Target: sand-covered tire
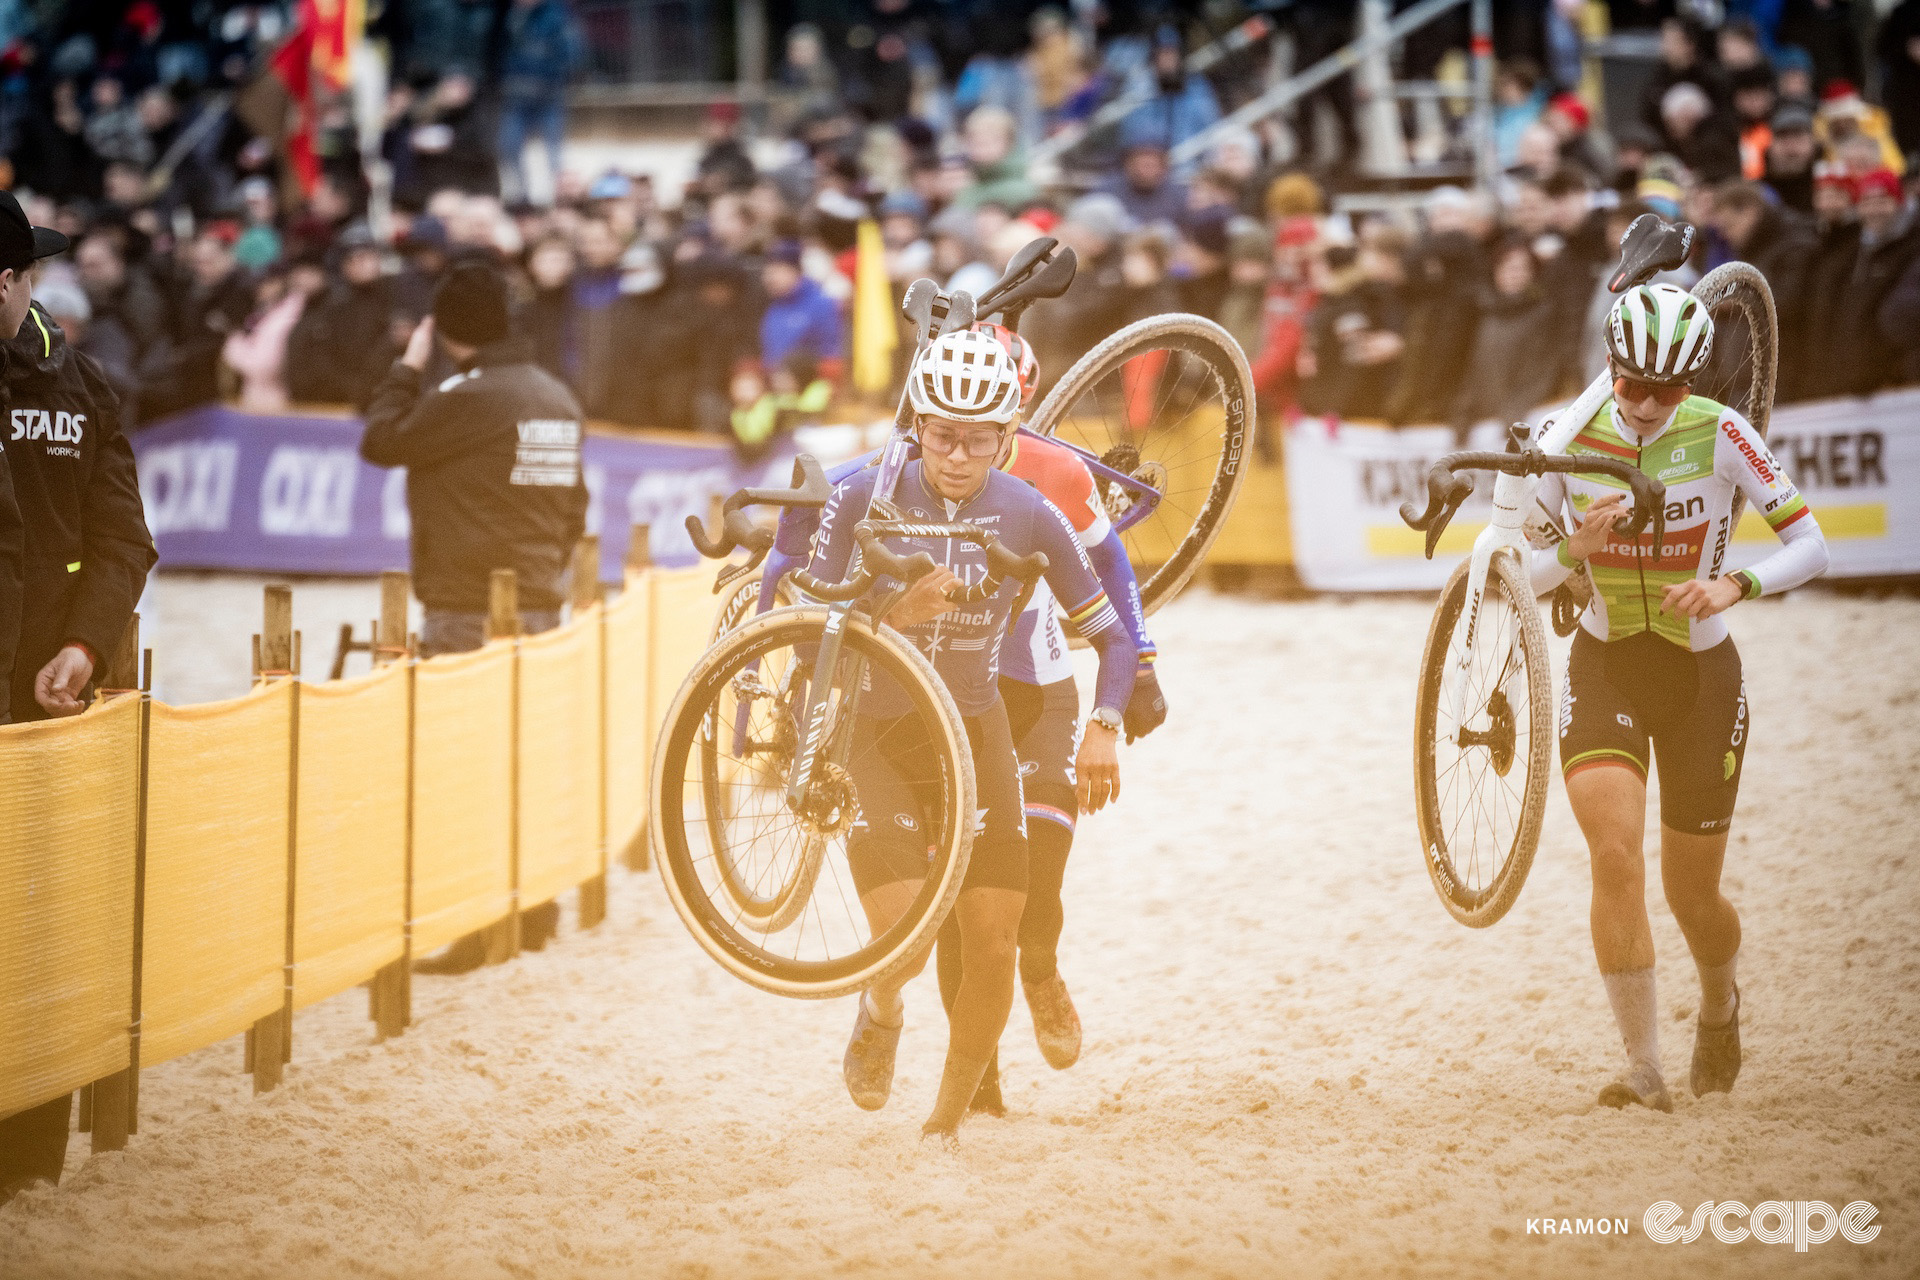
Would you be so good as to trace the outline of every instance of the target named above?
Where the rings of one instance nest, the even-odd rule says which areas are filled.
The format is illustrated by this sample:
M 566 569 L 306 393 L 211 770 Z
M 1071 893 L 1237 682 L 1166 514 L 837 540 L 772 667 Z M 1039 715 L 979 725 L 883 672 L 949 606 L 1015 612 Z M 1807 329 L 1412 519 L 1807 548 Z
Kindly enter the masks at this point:
M 1150 615 L 1179 592 L 1200 566 L 1234 505 L 1242 482 L 1255 409 L 1252 375 L 1242 348 L 1221 326 L 1198 315 L 1175 313 L 1144 318 L 1111 335 L 1078 360 L 1046 396 L 1026 424 L 1036 433 L 1080 445 L 1117 470 L 1138 476 L 1164 494 L 1157 509 L 1120 534 L 1139 582 L 1143 611 Z M 1105 487 L 1096 485 L 1117 523 L 1124 514 Z
M 1467 722 L 1487 710 L 1496 740 L 1505 721 L 1504 742 L 1461 748 L 1451 737 L 1450 689 L 1444 678 L 1456 623 L 1464 606 L 1471 561 L 1464 561 L 1449 579 L 1428 631 L 1416 700 L 1415 761 L 1416 806 L 1424 861 L 1435 889 L 1451 916 L 1469 927 L 1486 928 L 1508 913 L 1523 886 L 1534 859 L 1544 816 L 1553 739 L 1551 729 L 1552 682 L 1543 627 L 1525 573 L 1514 556 L 1502 550 L 1491 560 L 1468 680 Z M 1516 789 L 1505 780 L 1516 766 L 1525 770 Z
M 834 767 L 835 744 L 851 729 L 863 670 L 886 676 L 904 691 L 932 746 L 925 764 L 934 801 L 928 818 L 929 868 L 914 902 L 898 922 L 876 937 L 868 937 L 845 859 L 845 827 L 828 831 L 826 847 L 808 847 L 820 828 L 784 807 L 785 765 L 775 730 L 786 710 L 777 691 L 763 696 L 762 670 L 791 667 L 774 654 L 812 655 L 831 613 L 820 605 L 776 609 L 742 624 L 702 655 L 670 706 L 655 755 L 651 785 L 653 847 L 669 899 L 696 942 L 728 972 L 765 991 L 802 998 L 830 998 L 860 990 L 896 971 L 933 937 L 959 893 L 971 851 L 976 792 L 970 750 L 959 710 L 929 661 L 898 633 L 855 616 L 846 617 L 828 721 L 821 726 L 821 768 Z M 788 834 L 791 857 L 757 857 L 742 846 L 728 852 L 735 876 L 753 865 L 775 870 L 756 893 L 779 904 L 762 912 L 744 912 L 712 846 L 714 825 L 738 823 L 737 844 Z M 715 762 L 762 775 L 731 780 L 765 810 L 766 820 L 710 811 Z M 725 741 L 735 723 L 731 701 L 744 688 L 767 707 L 757 723 L 749 716 L 745 750 Z M 850 790 L 840 812 L 844 821 L 856 813 L 857 795 Z M 716 724 L 722 740 L 717 750 L 707 749 Z

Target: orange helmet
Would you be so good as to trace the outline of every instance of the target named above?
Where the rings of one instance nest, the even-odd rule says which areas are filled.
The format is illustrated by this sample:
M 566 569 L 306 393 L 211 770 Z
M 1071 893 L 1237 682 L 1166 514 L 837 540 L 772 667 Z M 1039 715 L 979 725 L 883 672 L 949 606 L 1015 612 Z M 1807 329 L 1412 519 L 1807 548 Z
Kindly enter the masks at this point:
M 1038 378 L 1038 364 L 1031 345 L 1015 331 L 1003 325 L 979 321 L 972 327 L 976 331 L 988 334 L 1000 343 L 1016 369 L 1020 390 L 1020 407 L 1023 411 L 1029 407 L 1037 388 Z

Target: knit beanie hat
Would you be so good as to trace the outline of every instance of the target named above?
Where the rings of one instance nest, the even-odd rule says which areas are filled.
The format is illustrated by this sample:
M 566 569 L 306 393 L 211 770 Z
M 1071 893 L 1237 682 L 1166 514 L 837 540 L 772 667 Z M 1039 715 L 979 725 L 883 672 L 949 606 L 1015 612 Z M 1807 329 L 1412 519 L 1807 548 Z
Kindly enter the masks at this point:
M 468 262 L 456 265 L 449 271 L 436 292 L 433 305 L 433 316 L 437 332 L 447 339 L 465 346 L 481 347 L 502 340 L 509 335 L 509 307 L 507 281 L 499 271 L 484 263 Z

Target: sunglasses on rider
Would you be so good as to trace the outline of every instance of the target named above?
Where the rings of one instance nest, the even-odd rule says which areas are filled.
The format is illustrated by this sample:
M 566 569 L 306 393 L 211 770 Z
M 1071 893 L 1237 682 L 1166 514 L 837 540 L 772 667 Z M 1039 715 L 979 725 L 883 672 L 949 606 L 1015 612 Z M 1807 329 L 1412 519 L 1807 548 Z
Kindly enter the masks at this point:
M 937 457 L 950 457 L 956 449 L 964 446 L 967 456 L 974 458 L 986 458 L 996 456 L 1005 440 L 1001 430 L 990 427 L 970 428 L 951 423 L 922 420 L 919 427 L 919 438 L 923 450 Z
M 1619 374 L 1616 369 L 1613 385 L 1615 399 L 1635 403 L 1651 399 L 1662 408 L 1672 408 L 1680 404 L 1691 392 L 1688 384 L 1665 385 L 1648 383 Z

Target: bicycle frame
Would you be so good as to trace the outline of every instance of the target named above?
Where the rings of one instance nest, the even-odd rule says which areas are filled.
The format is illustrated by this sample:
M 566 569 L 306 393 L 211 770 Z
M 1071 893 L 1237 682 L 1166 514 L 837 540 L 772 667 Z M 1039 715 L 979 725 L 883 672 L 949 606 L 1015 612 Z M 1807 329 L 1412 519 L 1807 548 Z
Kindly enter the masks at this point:
M 1069 450 L 1078 456 L 1092 475 L 1096 483 L 1106 482 L 1126 490 L 1130 500 L 1128 511 L 1111 521 L 1115 531 L 1124 531 L 1143 521 L 1154 512 L 1164 496 L 1161 492 L 1127 474 L 1106 466 L 1099 457 L 1084 447 L 1056 437 L 1044 437 L 1023 426 L 1017 430 L 1019 435 L 1037 439 L 1044 439 Z
M 1465 720 L 1466 670 L 1471 662 L 1488 573 L 1493 557 L 1501 551 L 1512 551 L 1525 567 L 1530 549 L 1524 529 L 1526 514 L 1535 501 L 1542 476 L 1500 473 L 1495 476 L 1491 518 L 1487 527 L 1476 537 L 1470 559 L 1465 603 L 1450 640 L 1448 665 L 1454 676 L 1451 708 L 1456 735 L 1483 732 L 1487 725 L 1468 725 Z M 1546 423 L 1544 434 L 1538 434 L 1532 443 L 1542 454 L 1563 456 L 1568 446 L 1611 395 L 1612 375 L 1603 371 L 1567 408 Z

